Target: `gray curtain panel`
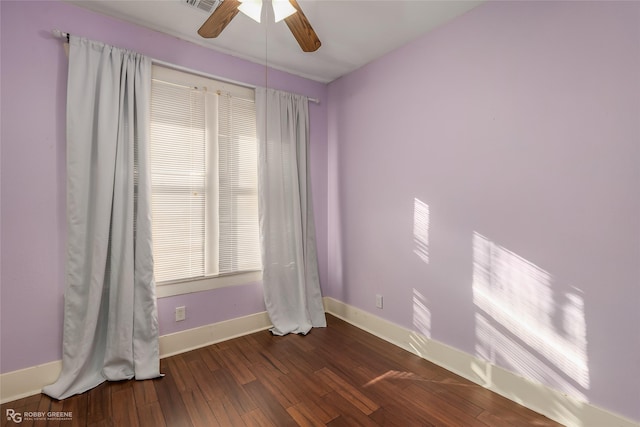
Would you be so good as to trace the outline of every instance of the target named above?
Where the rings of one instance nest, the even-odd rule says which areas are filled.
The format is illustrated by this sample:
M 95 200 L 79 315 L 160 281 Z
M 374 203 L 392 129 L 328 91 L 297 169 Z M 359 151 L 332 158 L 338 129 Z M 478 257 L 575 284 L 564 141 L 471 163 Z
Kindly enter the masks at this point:
M 256 91 L 256 111 L 259 146 L 259 210 L 263 265 L 263 284 L 266 307 L 273 325 L 271 332 L 277 336 L 292 333 L 307 334 L 312 327 L 325 327 L 326 323 L 319 280 L 316 242 L 309 172 L 309 130 L 308 101 L 306 97 L 259 87 Z
M 58 399 L 81 393 L 107 380 L 146 379 L 160 376 L 159 367 L 158 326 L 152 256 L 148 143 L 151 61 L 146 57 L 99 43 L 71 36 L 70 41 L 67 110 L 67 219 L 68 223 L 67 274 L 64 308 L 63 364 L 62 372 L 57 382 L 44 388 L 43 393 Z

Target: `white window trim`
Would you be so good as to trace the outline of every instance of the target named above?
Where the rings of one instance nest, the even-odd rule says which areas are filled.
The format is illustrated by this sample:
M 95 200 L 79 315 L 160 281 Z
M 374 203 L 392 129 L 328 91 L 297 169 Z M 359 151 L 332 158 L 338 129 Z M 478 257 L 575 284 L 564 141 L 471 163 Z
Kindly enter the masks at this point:
M 247 272 L 237 273 L 212 277 L 206 277 L 181 281 L 164 283 L 160 285 L 156 286 L 156 297 L 161 298 L 198 292 L 222 288 L 232 286 L 243 285 L 262 281 L 262 271 L 253 271 Z

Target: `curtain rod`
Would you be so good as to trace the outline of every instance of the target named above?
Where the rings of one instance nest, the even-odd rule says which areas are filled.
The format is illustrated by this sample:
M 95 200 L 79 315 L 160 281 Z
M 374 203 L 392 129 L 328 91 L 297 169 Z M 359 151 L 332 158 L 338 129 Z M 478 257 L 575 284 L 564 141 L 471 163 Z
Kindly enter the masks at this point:
M 236 81 L 191 69 L 154 58 L 150 58 L 153 63 L 176 70 L 196 75 L 202 77 L 209 78 L 236 85 L 252 89 L 258 88 L 258 86 Z M 69 40 L 70 33 L 61 31 L 57 29 L 53 29 L 52 32 L 53 36 L 57 38 Z M 308 101 L 318 104 L 321 102 L 316 98 L 307 97 Z
M 57 38 L 66 39 L 68 42 L 70 34 L 66 32 L 63 32 L 57 29 L 53 29 L 52 31 L 52 35 Z

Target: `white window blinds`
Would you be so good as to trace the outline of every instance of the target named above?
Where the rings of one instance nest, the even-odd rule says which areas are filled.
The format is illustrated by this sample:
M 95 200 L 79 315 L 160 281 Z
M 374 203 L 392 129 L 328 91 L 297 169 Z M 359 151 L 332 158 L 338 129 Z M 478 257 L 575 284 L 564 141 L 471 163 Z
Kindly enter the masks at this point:
M 258 223 L 257 166 L 257 151 L 253 91 L 176 71 L 154 66 L 154 79 L 152 83 L 151 122 L 152 208 L 155 277 L 158 284 L 257 270 L 261 269 Z
M 260 258 L 258 207 L 257 148 L 256 135 L 255 102 L 223 95 L 218 98 L 218 104 L 219 190 L 220 198 L 219 213 L 220 241 L 219 264 L 220 273 L 261 269 Z

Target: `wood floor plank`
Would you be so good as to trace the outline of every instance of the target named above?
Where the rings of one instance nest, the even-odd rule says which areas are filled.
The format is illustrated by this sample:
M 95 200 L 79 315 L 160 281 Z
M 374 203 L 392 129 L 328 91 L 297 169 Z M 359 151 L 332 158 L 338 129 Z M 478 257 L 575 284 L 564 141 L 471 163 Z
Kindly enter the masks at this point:
M 154 381 L 154 387 L 156 391 L 166 425 L 172 427 L 191 427 L 192 425 L 187 411 L 181 398 L 180 392 L 174 380 L 172 373 L 168 373 L 161 379 Z
M 269 351 L 274 357 L 280 360 L 294 353 L 298 350 L 290 341 L 291 336 L 286 336 L 282 337 L 273 335 L 267 331 L 263 331 L 254 335 L 254 337 L 259 343 L 262 349 Z
M 258 408 L 257 408 L 243 415 L 242 419 L 246 426 L 251 427 L 278 427 L 278 425 L 273 423 L 272 421 L 268 419 L 264 413 Z
M 132 381 L 133 385 L 133 390 L 137 406 L 138 405 L 144 405 L 152 403 L 157 402 L 158 398 L 154 385 L 155 380 L 149 379 L 151 380 L 136 381 Z
M 113 422 L 115 425 L 122 426 L 138 427 L 139 425 L 137 410 L 136 410 L 134 393 L 132 387 L 128 388 L 124 388 L 116 392 L 112 393 L 112 404 L 113 408 L 112 412 L 113 416 Z
M 328 366 L 336 370 L 344 372 L 349 372 L 362 364 L 359 361 L 351 357 L 351 356 L 345 348 L 344 352 L 340 347 L 336 348 L 330 347 L 322 347 L 317 349 L 314 351 L 322 360 L 324 366 Z
M 287 387 L 287 382 L 283 382 L 284 375 L 279 375 L 269 368 L 262 365 L 254 365 L 253 369 L 259 381 L 280 404 L 284 408 L 288 408 L 300 402 L 300 397 L 295 393 L 294 389 Z
M 197 359 L 189 362 L 188 367 L 197 384 L 197 388 L 202 392 L 203 396 L 207 401 L 215 399 L 218 394 L 217 389 L 217 381 L 202 359 Z M 201 353 L 207 354 L 207 352 L 203 352 Z
M 55 412 L 59 412 L 63 411 L 65 402 L 66 401 L 60 400 L 51 399 L 51 401 L 49 407 L 49 411 Z M 58 427 L 61 425 L 62 421 L 58 419 L 49 419 L 47 422 L 47 427 Z
M 257 407 L 265 416 L 269 420 L 275 425 L 279 427 L 293 426 L 297 425 L 291 416 L 287 413 L 285 409 L 260 381 L 257 380 L 244 385 L 243 387 L 255 403 Z
M 323 405 L 326 405 L 332 407 L 337 411 L 339 415 L 325 425 L 332 427 L 343 426 L 356 426 L 373 427 L 378 425 L 369 416 L 364 414 L 360 409 L 355 406 L 347 399 L 339 393 L 334 391 L 328 394 L 322 398 Z
M 400 427 L 413 426 L 430 427 L 434 425 L 421 419 L 411 412 L 399 407 L 391 405 L 380 408 L 370 415 L 369 418 L 376 423 L 376 425 L 388 427 Z
M 413 385 L 428 391 L 436 395 L 445 402 L 456 402 L 456 409 L 469 415 L 476 417 L 483 412 L 483 408 L 472 401 L 468 399 L 460 399 L 453 393 L 452 388 L 464 388 L 481 387 L 475 384 L 453 383 L 443 383 L 439 381 L 429 380 L 425 380 L 421 381 L 414 381 Z
M 162 409 L 158 401 L 154 401 L 149 403 L 137 406 L 138 419 L 141 427 L 167 427 L 164 417 Z
M 290 414 L 298 424 L 302 425 L 301 423 L 313 425 L 325 425 L 336 418 L 340 415 L 333 407 L 326 407 L 319 405 L 315 400 L 305 399 L 303 401 L 287 409 Z
M 214 346 L 210 346 L 199 350 L 202 359 L 205 364 L 210 371 L 214 371 L 222 367 L 222 362 L 217 354 L 214 349 Z
M 41 397 L 37 410 L 39 412 L 45 412 L 49 414 L 52 401 L 53 400 L 49 397 L 45 395 L 41 395 L 40 397 Z M 46 423 L 39 423 L 37 424 L 43 425 Z M 36 425 L 36 423 L 33 424 Z
M 237 412 L 242 416 L 256 408 L 256 404 L 247 393 L 245 389 L 241 385 L 237 383 L 232 374 L 225 369 L 221 369 L 211 373 L 216 380 L 218 386 L 216 390 L 219 393 L 218 398 L 226 397 L 231 403 Z
M 305 407 L 303 403 L 298 404 L 287 408 L 287 411 L 289 414 L 299 426 L 306 427 L 324 427 L 325 423 L 323 422 L 314 414 Z
M 87 425 L 88 393 L 84 393 L 82 394 L 73 396 L 66 399 L 63 402 L 62 412 L 72 413 L 72 419 L 70 422 L 66 421 L 60 421 L 63 426 L 79 427 Z
M 247 365 L 251 366 L 250 365 L 263 363 L 264 359 L 258 346 L 258 342 L 251 336 L 245 336 L 235 339 L 236 350 L 246 359 Z
M 285 366 L 288 371 L 294 366 L 296 370 L 310 374 L 320 369 L 321 369 L 327 365 L 326 360 L 317 351 L 314 350 L 304 353 L 300 356 L 288 354 L 279 358 L 278 358 Z
M 225 349 L 218 352 L 225 366 L 233 376 L 239 384 L 246 384 L 256 380 L 256 378 L 251 371 L 250 367 L 250 363 L 240 352 L 233 348 Z
M 381 403 L 381 408 L 373 412 L 370 417 L 382 425 L 393 425 L 397 424 L 405 426 L 413 425 L 426 426 L 434 425 L 434 419 L 422 411 L 420 407 L 409 404 L 403 394 L 403 388 L 395 382 L 383 380 L 384 376 L 377 375 L 369 370 L 368 367 L 361 366 L 356 370 L 357 376 L 362 384 L 368 395 L 373 400 Z
M 412 385 L 402 390 L 403 397 L 413 406 L 414 406 L 434 420 L 440 421 L 446 425 L 458 425 L 468 427 L 490 427 L 475 418 L 475 415 L 465 412 L 465 408 L 461 407 L 458 402 L 454 404 L 441 398 L 435 393 L 428 391 L 414 385 Z
M 328 385 L 362 412 L 366 415 L 368 415 L 379 408 L 378 404 L 370 399 L 357 389 L 331 370 L 327 368 L 323 368 L 315 373 L 317 377 Z
M 245 424 L 241 416 L 230 401 L 225 397 L 209 401 L 208 404 L 217 420 L 219 425 L 224 426 L 240 427 L 245 425 Z
M 169 370 L 172 375 L 177 387 L 180 392 L 184 392 L 189 390 L 193 390 L 198 388 L 197 382 L 187 365 L 184 355 L 179 355 L 171 358 L 167 363 Z
M 106 382 L 91 390 L 87 394 L 88 403 L 87 414 L 87 421 L 88 425 L 98 424 L 104 421 L 110 420 L 112 411 L 111 388 Z
M 288 365 L 289 374 L 286 376 L 289 381 L 294 384 L 298 393 L 303 394 L 307 397 L 312 399 L 321 397 L 332 391 L 332 388 L 324 382 L 320 381 L 317 381 L 313 373 L 318 370 L 307 367 L 304 364 L 300 363 L 300 358 L 295 361 L 285 361 Z
M 180 393 L 191 421 L 194 426 L 208 426 L 215 427 L 219 426 L 217 419 L 199 390 L 197 389 L 193 389 Z
M 288 368 L 282 361 L 282 359 L 277 357 L 272 353 L 266 349 L 260 351 L 260 354 L 263 359 L 263 364 L 270 365 L 276 370 L 283 374 L 288 374 L 289 372 Z
M 113 381 L 109 383 L 110 388 L 112 393 L 122 390 L 127 389 L 129 389 L 133 387 L 133 381 L 127 380 L 120 380 L 118 381 Z
M 315 333 L 319 334 L 322 330 L 322 328 L 317 328 L 312 330 L 306 335 L 299 335 L 295 334 L 291 335 L 290 340 L 293 345 L 303 353 L 312 351 L 317 347 L 314 344 Z
M 533 411 L 520 405 L 515 404 L 506 398 L 450 373 L 443 371 L 437 378 L 439 385 L 443 388 L 447 388 L 451 394 L 450 398 L 454 401 L 467 400 L 484 409 L 485 418 L 489 413 L 499 419 L 517 419 L 521 422 L 531 425 L 537 425 L 536 422 L 542 422 L 544 426 L 549 420 L 545 418 L 541 420 L 539 415 Z

